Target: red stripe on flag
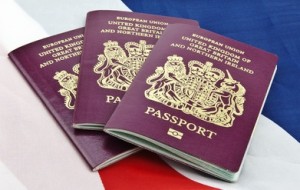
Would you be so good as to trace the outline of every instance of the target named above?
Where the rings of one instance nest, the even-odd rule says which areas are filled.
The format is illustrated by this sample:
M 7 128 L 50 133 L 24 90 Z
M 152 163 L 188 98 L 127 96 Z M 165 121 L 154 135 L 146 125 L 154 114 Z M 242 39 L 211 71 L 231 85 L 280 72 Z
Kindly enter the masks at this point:
M 194 190 L 216 190 L 216 188 L 211 187 L 198 183 L 187 178 L 179 173 L 168 165 L 156 155 L 147 151 L 142 151 L 104 169 L 99 171 L 99 174 L 102 180 L 105 189 L 110 190 L 151 190 L 164 189 L 180 190 L 185 189 Z

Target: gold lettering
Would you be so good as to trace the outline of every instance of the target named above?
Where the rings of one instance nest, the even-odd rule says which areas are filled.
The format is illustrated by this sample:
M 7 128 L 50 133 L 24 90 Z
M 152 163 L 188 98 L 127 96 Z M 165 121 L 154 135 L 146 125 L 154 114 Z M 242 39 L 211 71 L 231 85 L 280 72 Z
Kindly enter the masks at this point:
M 111 103 L 111 101 L 115 98 L 112 96 L 107 95 L 106 98 L 107 96 L 106 103 Z
M 73 36 L 73 39 L 77 40 L 78 39 L 84 38 L 84 35 L 82 34 L 78 34 L 80 35 Z
M 188 130 L 193 131 L 195 131 L 197 127 L 196 125 L 192 123 L 188 123 L 186 126 Z M 192 125 L 193 128 L 191 128 Z M 199 128 L 201 128 L 200 126 Z
M 125 17 L 116 17 L 117 20 L 121 20 L 135 22 L 147 23 L 148 21 L 144 19 L 135 18 Z
M 222 47 L 225 45 L 223 43 L 216 41 L 207 37 L 196 34 L 192 34 L 192 37 L 194 37 L 200 40 L 205 41 L 209 43 L 211 43 L 218 46 Z
M 111 25 L 125 26 L 133 26 L 133 24 L 131 23 L 126 22 L 114 21 L 108 21 L 108 24 Z
M 216 135 L 218 134 L 214 132 L 209 130 L 205 130 L 209 133 L 207 137 L 210 139 L 212 139 L 213 134 L 214 135 Z
M 164 113 L 162 119 L 168 121 L 169 120 L 171 115 L 168 113 Z
M 170 122 L 174 124 L 176 124 L 178 120 L 178 117 L 174 116 L 171 116 L 171 118 Z
M 158 111 L 155 111 L 152 115 L 157 117 L 161 119 L 161 114 L 160 110 L 156 110 Z
M 202 135 L 203 136 L 207 136 L 205 135 L 206 129 L 202 127 L 201 127 L 199 127 L 197 133 Z
M 115 30 L 113 29 L 103 29 L 99 32 L 102 33 L 115 33 Z
M 50 65 L 54 63 L 54 61 L 52 60 L 50 60 L 45 62 L 41 64 L 40 63 L 40 68 L 43 68 Z
M 66 49 L 77 46 L 81 46 L 83 44 L 83 40 L 79 40 L 81 41 L 78 41 L 64 45 L 64 46 Z
M 122 100 L 121 99 L 120 97 L 116 97 L 115 101 L 112 103 L 118 103 Z
M 155 26 L 151 25 L 139 24 L 135 24 L 135 27 L 142 28 L 142 29 L 157 30 L 164 31 L 165 28 L 163 27 Z
M 62 40 L 61 40 L 51 43 L 41 46 L 44 48 L 42 49 L 45 49 L 55 46 L 63 44 L 67 42 L 72 41 L 72 38 L 67 38 Z
M 106 98 L 106 103 L 114 103 L 115 104 L 120 102 L 121 100 L 121 98 L 120 97 L 116 97 L 109 95 L 107 95 Z
M 149 34 L 140 32 L 130 31 L 117 30 L 117 34 L 131 35 L 145 37 L 154 38 L 154 35 L 153 34 Z
M 185 125 L 187 124 L 187 121 L 183 119 L 180 119 L 178 123 L 178 126 L 182 127 L 180 126 Z
M 206 129 L 205 128 L 189 122 L 184 119 L 178 117 L 166 112 L 163 112 L 152 107 L 149 107 L 149 105 L 144 113 L 165 121 L 167 121 L 180 127 L 184 127 L 188 130 L 196 133 L 201 135 L 202 136 L 207 138 L 208 139 L 213 139 L 217 134 L 217 133 L 210 130 Z
M 57 62 L 68 59 L 73 57 L 80 56 L 82 52 L 83 51 L 79 51 L 72 53 L 61 56 L 54 59 L 55 61 L 56 62 Z
M 169 24 L 166 22 L 159 21 L 151 20 L 149 22 L 150 24 L 163 25 L 167 26 Z
M 243 55 L 244 53 L 245 55 L 245 52 L 236 48 L 232 47 L 228 45 L 225 45 L 225 49 L 231 50 L 232 51 Z
M 139 30 L 139 28 L 130 27 L 126 26 L 118 26 L 117 28 L 120 30 L 124 30 L 138 32 Z
M 182 49 L 186 48 L 185 47 L 185 45 L 181 44 L 173 43 L 169 46 L 174 47 L 176 47 Z
M 145 112 L 146 114 L 150 114 L 150 111 L 152 114 L 155 110 L 155 109 L 151 107 L 147 107 L 147 110 Z
M 194 48 L 190 47 L 187 47 L 186 50 L 191 51 L 193 52 L 204 56 L 219 62 L 223 62 L 223 59 L 220 58 L 204 51 Z

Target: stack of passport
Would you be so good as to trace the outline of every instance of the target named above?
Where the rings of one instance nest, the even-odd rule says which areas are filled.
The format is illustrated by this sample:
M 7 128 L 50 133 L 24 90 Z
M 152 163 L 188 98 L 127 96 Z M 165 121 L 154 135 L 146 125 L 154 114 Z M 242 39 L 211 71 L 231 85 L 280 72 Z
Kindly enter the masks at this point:
M 9 53 L 10 58 L 30 85 L 94 171 L 101 169 L 142 149 L 146 149 L 229 182 L 238 180 L 247 150 L 258 118 L 260 114 L 277 67 L 277 56 L 270 53 L 201 28 L 196 21 L 185 19 L 138 13 L 114 11 L 91 11 L 87 15 L 85 28 L 80 28 L 36 41 L 18 48 Z

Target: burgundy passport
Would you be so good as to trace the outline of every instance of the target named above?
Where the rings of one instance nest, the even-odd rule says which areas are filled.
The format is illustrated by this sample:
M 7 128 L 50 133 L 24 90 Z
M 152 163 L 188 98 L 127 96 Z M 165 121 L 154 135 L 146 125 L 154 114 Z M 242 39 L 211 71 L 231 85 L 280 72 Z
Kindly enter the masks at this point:
M 177 24 L 168 26 L 136 77 L 130 88 L 125 95 L 104 129 L 105 132 L 136 145 L 173 159 L 227 181 L 236 181 L 240 173 L 243 160 L 258 118 L 261 111 L 274 74 L 276 70 L 277 56 L 240 42 L 222 36 L 206 30 L 186 25 Z
M 76 128 L 101 130 L 108 120 L 114 110 L 127 90 L 133 79 L 165 28 L 170 23 L 182 23 L 194 25 L 199 25 L 196 21 L 184 19 L 145 14 L 128 12 L 114 11 L 94 11 L 87 14 L 83 52 L 80 65 L 81 69 L 79 75 L 78 92 L 72 125 Z
M 76 130 L 72 127 L 72 118 L 74 106 L 74 102 L 76 95 L 80 57 L 82 50 L 84 28 L 80 28 L 75 30 L 60 34 L 37 41 L 21 47 L 9 53 L 9 56 L 14 63 L 54 117 L 65 132 L 94 171 L 102 168 L 122 158 L 131 154 L 138 150 L 133 146 L 101 132 Z

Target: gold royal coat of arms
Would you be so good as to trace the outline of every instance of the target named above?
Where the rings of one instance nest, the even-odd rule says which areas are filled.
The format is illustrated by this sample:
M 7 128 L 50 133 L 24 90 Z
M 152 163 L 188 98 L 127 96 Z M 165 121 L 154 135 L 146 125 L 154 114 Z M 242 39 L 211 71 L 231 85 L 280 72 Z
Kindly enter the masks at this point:
M 209 62 L 204 63 L 194 60 L 188 61 L 188 73 L 182 57 L 175 55 L 167 56 L 167 60 L 163 67 L 158 67 L 152 75 L 147 78 L 146 83 L 152 86 L 144 92 L 146 98 L 165 105 L 171 108 L 183 111 L 184 113 L 193 115 L 197 118 L 222 127 L 232 127 L 235 117 L 243 114 L 244 108 L 246 90 L 243 85 L 232 77 L 228 70 L 226 70 L 226 74 L 221 70 L 213 67 L 213 63 Z
M 121 91 L 127 91 L 128 88 L 139 70 L 146 59 L 150 53 L 153 47 L 154 46 L 150 44 L 146 44 L 146 41 L 140 39 L 139 43 L 133 42 L 128 42 L 124 44 L 125 50 L 120 46 L 117 41 L 113 41 L 109 40 L 103 44 L 104 46 L 104 52 L 98 56 L 98 60 L 97 64 L 93 68 L 94 72 L 99 75 L 99 79 L 97 81 L 98 85 L 103 88 L 120 90 Z M 129 53 L 126 55 L 125 49 Z

